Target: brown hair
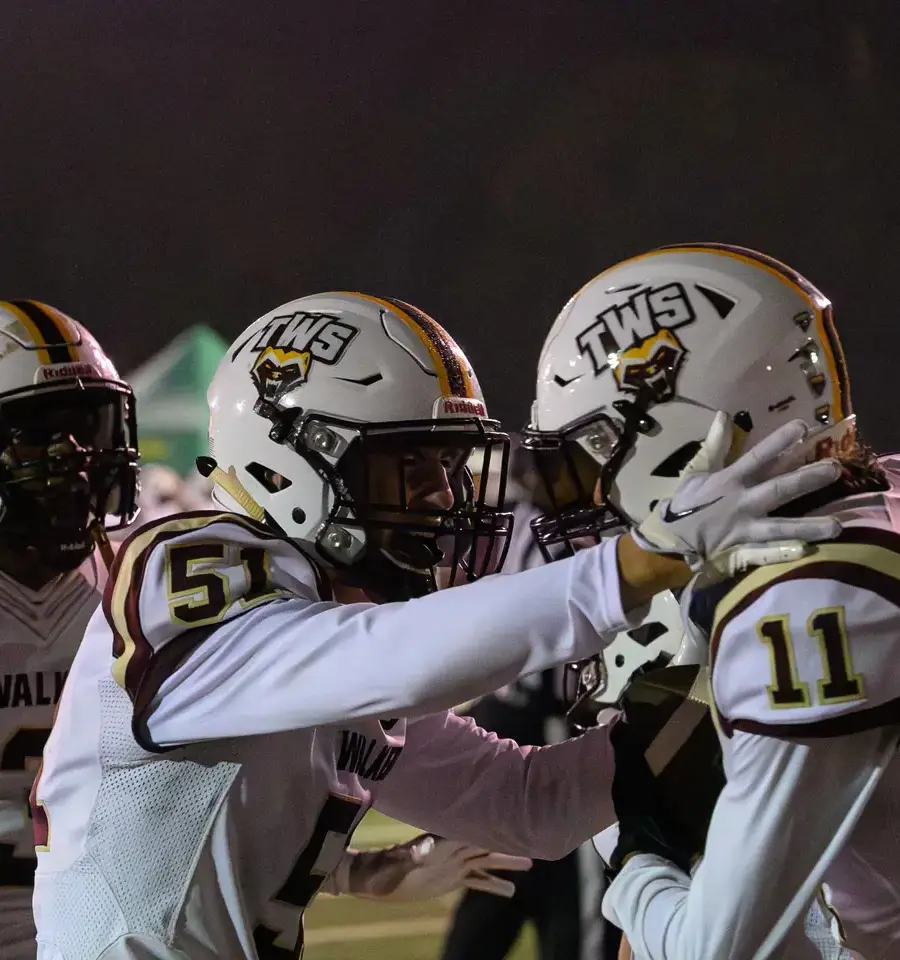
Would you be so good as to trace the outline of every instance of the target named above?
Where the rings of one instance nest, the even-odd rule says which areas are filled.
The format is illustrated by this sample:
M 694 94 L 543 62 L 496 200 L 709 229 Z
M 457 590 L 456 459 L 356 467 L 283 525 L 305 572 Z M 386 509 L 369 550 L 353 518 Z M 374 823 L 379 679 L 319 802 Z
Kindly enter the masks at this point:
M 816 492 L 794 501 L 775 511 L 773 515 L 778 516 L 797 517 L 802 516 L 825 505 L 850 496 L 870 492 L 882 492 L 888 489 L 889 485 L 884 471 L 878 462 L 878 455 L 858 434 L 852 448 L 848 453 L 838 459 L 843 468 L 843 472 L 834 483 Z

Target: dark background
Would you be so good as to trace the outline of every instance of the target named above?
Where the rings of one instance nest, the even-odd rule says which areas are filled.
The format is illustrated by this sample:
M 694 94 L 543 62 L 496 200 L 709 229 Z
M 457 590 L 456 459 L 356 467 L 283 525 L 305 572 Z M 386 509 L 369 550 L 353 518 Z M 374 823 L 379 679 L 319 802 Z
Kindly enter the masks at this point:
M 382 2 L 170 0 L 7 0 L 0 25 L 0 295 L 45 299 L 89 325 L 127 372 L 191 323 L 206 322 L 230 340 L 253 319 L 289 299 L 331 288 L 361 290 L 409 299 L 444 323 L 469 353 L 495 413 L 517 427 L 526 416 L 539 346 L 557 310 L 581 284 L 612 262 L 661 243 L 719 239 L 761 248 L 805 272 L 831 296 L 854 379 L 856 403 L 866 434 L 879 446 L 900 445 L 893 409 L 900 343 L 897 315 L 900 240 L 897 6 L 892 0 L 820 2 L 624 0 L 509 3 L 496 0 L 386 0 Z

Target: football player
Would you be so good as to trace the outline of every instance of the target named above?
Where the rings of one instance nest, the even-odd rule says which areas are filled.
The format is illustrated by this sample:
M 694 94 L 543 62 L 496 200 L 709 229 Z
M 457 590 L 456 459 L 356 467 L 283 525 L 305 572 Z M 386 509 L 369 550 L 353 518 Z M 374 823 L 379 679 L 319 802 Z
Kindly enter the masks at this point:
M 0 302 L 0 955 L 6 960 L 23 960 L 36 956 L 31 901 L 35 864 L 28 795 L 68 670 L 87 623 L 98 604 L 107 569 L 95 555 L 95 540 L 105 541 L 104 531 L 127 525 L 135 515 L 137 446 L 133 395 L 92 335 L 65 314 L 35 300 Z
M 506 460 L 507 438 L 487 416 L 477 379 L 457 345 L 434 320 L 403 302 L 353 294 L 326 294 L 293 301 L 256 320 L 230 347 L 209 390 L 211 456 L 201 461 L 221 510 L 180 515 L 139 529 L 122 547 L 73 665 L 32 797 L 38 856 L 34 903 L 41 960 L 297 956 L 302 948 L 302 912 L 326 880 L 354 889 L 355 859 L 344 853 L 350 833 L 370 806 L 431 833 L 513 855 L 558 858 L 610 822 L 611 749 L 605 728 L 539 750 L 487 735 L 448 708 L 553 664 L 597 653 L 604 633 L 636 623 L 651 595 L 687 581 L 690 570 L 679 557 L 740 562 L 744 541 L 779 541 L 764 557 L 805 551 L 801 541 L 831 537 L 840 527 L 834 519 L 765 518 L 778 505 L 834 481 L 837 464 L 820 464 L 758 483 L 762 470 L 804 432 L 792 425 L 725 470 L 693 473 L 674 509 L 647 526 L 641 542 L 628 535 L 518 576 L 486 577 L 499 565 L 509 527 L 507 514 L 473 490 L 467 462 Z M 438 569 L 457 589 L 433 591 Z
M 134 397 L 100 346 L 84 327 L 54 308 L 36 301 L 0 301 L 0 653 L 0 952 L 3 960 L 33 960 L 36 950 L 32 903 L 35 856 L 28 796 L 70 665 L 90 617 L 99 604 L 108 571 L 93 549 L 98 541 L 110 561 L 107 533 L 114 538 L 135 518 L 138 456 Z M 528 859 L 506 857 L 449 841 L 425 837 L 385 851 L 369 851 L 355 858 L 352 885 L 348 871 L 337 871 L 331 889 L 394 900 L 437 895 L 462 886 L 511 897 L 512 883 L 487 873 L 499 866 L 519 871 L 529 866 Z
M 896 956 L 900 950 L 900 849 L 893 821 L 900 806 L 900 764 L 893 762 L 900 728 L 900 693 L 895 666 L 900 640 L 900 520 L 897 460 L 874 457 L 856 436 L 847 372 L 827 298 L 794 270 L 762 254 L 724 244 L 690 244 L 663 248 L 621 263 L 592 280 L 563 308 L 544 347 L 530 439 L 581 483 L 580 496 L 557 506 L 536 525 L 545 545 L 617 524 L 645 522 L 668 497 L 672 513 L 681 513 L 676 479 L 725 410 L 732 416 L 741 449 L 751 451 L 796 417 L 811 429 L 796 455 L 798 462 L 837 456 L 844 470 L 831 487 L 781 508 L 781 516 L 835 516 L 844 525 L 841 537 L 804 557 L 715 582 L 701 575 L 682 598 L 690 637 L 708 645 L 713 710 L 724 759 L 725 788 L 713 798 L 710 826 L 701 839 L 659 784 L 660 744 L 648 741 L 634 722 L 613 724 L 619 840 L 610 857 L 619 874 L 605 897 L 604 912 L 624 930 L 640 959 L 807 957 L 814 948 L 803 936 L 804 913 L 823 886 L 850 947 L 869 960 Z M 595 478 L 602 495 L 597 502 L 585 492 Z

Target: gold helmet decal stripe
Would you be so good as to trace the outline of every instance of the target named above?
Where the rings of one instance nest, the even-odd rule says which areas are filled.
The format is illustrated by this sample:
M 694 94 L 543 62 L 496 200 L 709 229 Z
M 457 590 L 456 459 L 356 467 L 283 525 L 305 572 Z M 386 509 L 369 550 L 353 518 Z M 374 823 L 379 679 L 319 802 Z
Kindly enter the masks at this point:
M 63 315 L 48 305 L 32 300 L 0 301 L 0 305 L 15 315 L 28 333 L 37 349 L 39 362 L 46 365 L 78 362 L 80 357 L 77 345 L 80 337 Z
M 426 314 L 406 302 L 390 298 L 380 298 L 370 295 L 357 293 L 356 295 L 379 304 L 398 316 L 415 332 L 426 347 L 436 370 L 442 395 L 458 397 L 476 397 L 477 393 L 459 348 L 439 324 Z

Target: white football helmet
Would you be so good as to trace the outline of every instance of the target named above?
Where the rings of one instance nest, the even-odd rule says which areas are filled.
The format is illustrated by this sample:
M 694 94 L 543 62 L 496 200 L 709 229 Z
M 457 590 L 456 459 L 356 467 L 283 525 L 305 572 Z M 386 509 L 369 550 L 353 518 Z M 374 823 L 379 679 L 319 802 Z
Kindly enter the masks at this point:
M 470 455 L 477 452 L 485 476 L 498 461 L 505 476 L 509 440 L 488 417 L 477 378 L 461 350 L 441 326 L 418 309 L 401 301 L 352 293 L 326 293 L 292 301 L 258 319 L 229 347 L 209 390 L 211 458 L 198 460 L 198 468 L 215 483 L 213 498 L 227 509 L 247 514 L 302 545 L 329 566 L 343 569 L 345 579 L 373 589 L 387 600 L 434 590 L 436 566 L 452 569 L 441 582 L 475 578 L 498 568 L 508 538 L 511 516 L 502 512 L 503 490 L 492 504 L 473 492 Z M 402 459 L 423 445 L 451 452 L 447 471 L 454 503 L 446 508 L 409 508 Z M 396 495 L 380 503 L 370 487 L 369 459 L 377 453 L 388 453 L 397 470 Z
M 706 654 L 703 650 L 698 658 L 686 642 L 679 603 L 672 591 L 665 591 L 653 597 L 648 614 L 637 628 L 618 633 L 612 642 L 597 656 L 566 665 L 563 684 L 563 697 L 570 709 L 570 716 L 575 722 L 585 726 L 593 725 L 597 715 L 604 707 L 616 707 L 634 675 L 675 663 L 700 662 Z
M 683 468 L 698 450 L 718 410 L 728 411 L 739 428 L 745 450 L 789 420 L 801 418 L 813 429 L 799 460 L 850 454 L 856 441 L 847 371 L 827 297 L 792 269 L 765 255 L 739 247 L 712 243 L 665 247 L 617 264 L 588 283 L 564 306 L 545 342 L 539 363 L 537 393 L 525 439 L 545 471 L 567 474 L 568 498 L 534 523 L 539 541 L 548 545 L 644 520 L 656 502 L 672 496 Z M 599 481 L 600 505 L 594 505 L 594 481 Z
M 99 522 L 112 531 L 132 522 L 136 514 L 138 451 L 134 399 L 130 387 L 120 379 L 112 362 L 85 328 L 53 307 L 32 300 L 0 301 L 0 546 L 22 552 L 50 572 L 63 572 L 80 564 L 93 551 L 92 527 Z

